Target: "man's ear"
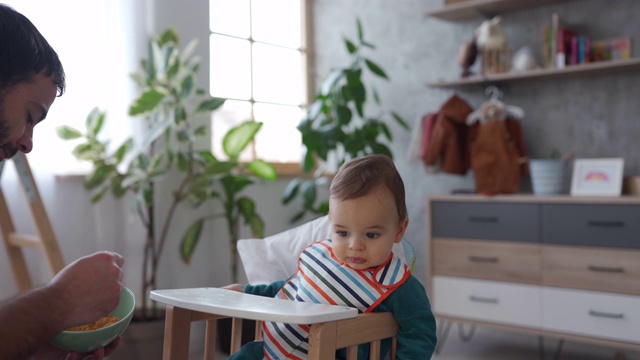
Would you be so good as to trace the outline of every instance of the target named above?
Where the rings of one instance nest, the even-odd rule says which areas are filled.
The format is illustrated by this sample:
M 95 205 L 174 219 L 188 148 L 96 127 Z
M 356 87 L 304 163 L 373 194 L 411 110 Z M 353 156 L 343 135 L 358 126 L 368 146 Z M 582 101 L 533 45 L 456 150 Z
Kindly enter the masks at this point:
M 407 217 L 401 221 L 400 222 L 396 236 L 394 240 L 394 243 L 399 243 L 401 242 L 404 235 L 408 226 L 409 221 Z

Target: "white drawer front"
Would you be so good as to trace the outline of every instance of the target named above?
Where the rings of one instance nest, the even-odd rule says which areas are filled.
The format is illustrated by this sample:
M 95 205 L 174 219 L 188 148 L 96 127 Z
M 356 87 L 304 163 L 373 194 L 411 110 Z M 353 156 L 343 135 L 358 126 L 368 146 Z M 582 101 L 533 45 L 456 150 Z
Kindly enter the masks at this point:
M 433 302 L 435 315 L 445 315 L 478 320 L 536 328 L 541 328 L 541 308 L 540 287 L 536 286 L 502 282 L 469 279 L 443 276 L 434 276 L 433 281 Z
M 543 317 L 543 329 L 605 338 L 640 343 L 640 296 L 625 295 L 579 290 L 568 290 L 556 288 L 542 287 L 542 295 L 544 312 Z

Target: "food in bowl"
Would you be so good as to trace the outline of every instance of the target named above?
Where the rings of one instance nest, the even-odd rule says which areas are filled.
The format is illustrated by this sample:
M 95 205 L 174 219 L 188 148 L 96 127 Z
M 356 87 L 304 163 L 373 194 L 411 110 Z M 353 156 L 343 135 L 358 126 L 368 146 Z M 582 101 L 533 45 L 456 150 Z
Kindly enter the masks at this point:
M 118 318 L 119 320 L 115 322 L 96 329 L 83 331 L 69 331 L 70 329 L 63 331 L 57 335 L 51 340 L 51 344 L 66 351 L 73 351 L 82 353 L 92 351 L 98 348 L 106 346 L 123 333 L 130 323 L 135 307 L 135 298 L 133 292 L 129 289 L 123 286 L 121 298 L 119 303 L 109 316 Z M 96 323 L 103 319 L 99 319 Z
M 101 318 L 91 323 L 83 325 L 70 328 L 65 331 L 85 331 L 96 330 L 118 322 L 120 318 L 110 315 Z

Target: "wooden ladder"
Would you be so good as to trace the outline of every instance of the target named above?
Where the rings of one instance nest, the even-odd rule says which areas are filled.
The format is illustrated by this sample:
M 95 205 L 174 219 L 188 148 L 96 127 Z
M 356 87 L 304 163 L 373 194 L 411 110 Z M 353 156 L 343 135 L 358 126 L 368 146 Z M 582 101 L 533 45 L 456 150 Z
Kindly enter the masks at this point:
M 24 247 L 34 248 L 43 251 L 51 271 L 54 275 L 64 267 L 64 262 L 50 222 L 44 207 L 32 173 L 25 154 L 18 152 L 12 159 L 14 163 L 25 194 L 27 198 L 38 236 L 17 233 L 1 186 L 0 187 L 0 228 L 7 253 L 18 288 L 21 292 L 30 289 L 33 285 L 26 263 L 23 251 Z M 0 163 L 0 180 L 6 161 Z

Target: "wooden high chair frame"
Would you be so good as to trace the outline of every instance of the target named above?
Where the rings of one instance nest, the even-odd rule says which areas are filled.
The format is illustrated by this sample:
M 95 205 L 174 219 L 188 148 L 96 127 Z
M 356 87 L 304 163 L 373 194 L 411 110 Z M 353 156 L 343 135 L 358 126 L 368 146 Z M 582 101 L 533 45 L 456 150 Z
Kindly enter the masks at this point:
M 151 292 L 151 299 L 166 304 L 166 312 L 163 351 L 163 360 L 183 360 L 188 358 L 191 322 L 206 321 L 205 346 L 204 360 L 214 360 L 217 320 L 232 317 L 232 325 L 231 354 L 237 352 L 241 345 L 242 319 L 261 321 L 274 321 L 301 324 L 311 324 L 308 359 L 313 360 L 334 359 L 336 349 L 346 348 L 348 360 L 357 360 L 357 348 L 359 344 L 369 343 L 371 347 L 370 360 L 379 360 L 381 340 L 392 338 L 391 359 L 395 359 L 397 342 L 396 337 L 398 326 L 391 313 L 376 313 L 358 314 L 356 309 L 341 306 L 287 301 L 237 292 L 218 288 L 192 288 L 187 289 L 155 290 Z M 256 326 L 256 338 L 260 339 L 260 326 Z

